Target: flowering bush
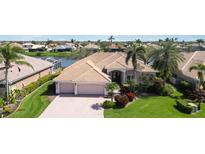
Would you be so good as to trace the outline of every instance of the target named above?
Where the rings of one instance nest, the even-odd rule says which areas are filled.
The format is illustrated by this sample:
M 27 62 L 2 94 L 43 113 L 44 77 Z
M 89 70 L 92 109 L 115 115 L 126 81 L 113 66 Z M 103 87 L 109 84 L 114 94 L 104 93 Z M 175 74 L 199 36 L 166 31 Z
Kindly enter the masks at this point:
M 130 102 L 134 100 L 136 96 L 134 93 L 130 92 L 126 94 L 128 95 L 127 96 Z
M 123 108 L 124 107 L 129 103 L 129 98 L 125 95 L 120 96 L 122 95 L 120 95 L 116 95 L 118 96 L 115 96 L 116 105 L 119 107 Z

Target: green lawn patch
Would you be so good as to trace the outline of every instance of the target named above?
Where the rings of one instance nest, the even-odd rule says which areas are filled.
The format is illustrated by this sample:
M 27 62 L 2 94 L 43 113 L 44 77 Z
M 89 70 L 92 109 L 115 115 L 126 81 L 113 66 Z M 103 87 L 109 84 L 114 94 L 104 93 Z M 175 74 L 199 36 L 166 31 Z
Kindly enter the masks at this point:
M 202 107 L 202 111 L 199 112 L 191 115 L 182 113 L 175 108 L 176 102 L 176 100 L 175 99 L 168 96 L 150 96 L 148 97 L 143 97 L 137 100 L 133 103 L 127 107 L 122 109 L 106 109 L 104 112 L 104 116 L 107 118 L 198 118 L 205 118 L 205 104 L 202 104 L 201 109 Z
M 55 57 L 61 57 L 70 58 L 74 58 L 74 59 L 79 57 L 80 56 L 80 52 L 79 51 L 76 51 L 72 52 L 25 52 L 24 54 L 28 56 L 39 57 L 50 57 L 48 56 Z
M 19 108 L 16 112 L 12 113 L 9 117 L 14 118 L 32 118 L 39 117 L 41 114 L 49 104 L 50 103 L 48 97 L 48 95 L 53 94 L 53 89 L 50 87 L 54 84 L 52 83 L 54 82 L 50 81 L 46 83 L 43 86 L 38 89 L 32 94 L 25 99 L 24 99 Z

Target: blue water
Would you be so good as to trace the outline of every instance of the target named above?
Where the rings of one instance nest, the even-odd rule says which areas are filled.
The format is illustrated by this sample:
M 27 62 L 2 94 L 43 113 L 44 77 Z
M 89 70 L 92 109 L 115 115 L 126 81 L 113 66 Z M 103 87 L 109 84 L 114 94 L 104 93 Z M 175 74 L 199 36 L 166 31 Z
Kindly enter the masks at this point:
M 76 62 L 76 60 L 69 58 L 59 57 L 55 57 L 50 56 L 46 57 L 38 57 L 42 59 L 51 58 L 58 60 L 62 61 L 61 62 L 61 66 L 65 68 L 66 67 L 67 67 L 71 65 L 75 62 Z
M 75 62 L 77 61 L 69 58 L 56 57 L 52 57 L 57 60 L 61 60 L 61 66 L 63 67 L 67 67 L 71 65 Z

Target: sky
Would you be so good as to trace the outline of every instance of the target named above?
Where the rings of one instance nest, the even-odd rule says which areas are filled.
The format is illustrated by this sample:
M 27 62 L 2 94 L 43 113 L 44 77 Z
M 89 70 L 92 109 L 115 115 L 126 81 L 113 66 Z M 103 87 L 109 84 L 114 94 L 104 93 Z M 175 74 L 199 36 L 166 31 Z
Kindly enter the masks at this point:
M 99 40 L 103 41 L 108 40 L 109 35 L 0 35 L 0 41 L 45 41 L 49 39 L 52 40 L 60 41 L 64 41 L 73 39 L 79 41 L 88 41 L 86 40 L 95 41 Z M 160 39 L 164 39 L 168 37 L 171 38 L 178 38 L 179 41 L 194 41 L 198 39 L 204 39 L 205 41 L 205 35 L 114 35 L 115 40 L 113 41 L 132 41 L 138 39 L 142 40 L 143 41 L 157 41 Z

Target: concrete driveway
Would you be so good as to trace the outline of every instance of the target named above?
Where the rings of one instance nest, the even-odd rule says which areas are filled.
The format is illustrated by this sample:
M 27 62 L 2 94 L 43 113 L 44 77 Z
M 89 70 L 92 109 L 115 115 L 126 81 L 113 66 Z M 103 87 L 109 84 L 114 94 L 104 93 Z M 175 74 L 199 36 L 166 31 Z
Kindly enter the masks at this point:
M 40 116 L 42 118 L 103 118 L 103 109 L 97 105 L 95 104 L 97 103 L 101 103 L 105 101 L 106 99 L 102 97 L 90 96 L 78 96 L 60 95 L 62 96 L 57 96 Z

